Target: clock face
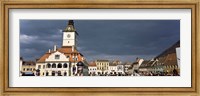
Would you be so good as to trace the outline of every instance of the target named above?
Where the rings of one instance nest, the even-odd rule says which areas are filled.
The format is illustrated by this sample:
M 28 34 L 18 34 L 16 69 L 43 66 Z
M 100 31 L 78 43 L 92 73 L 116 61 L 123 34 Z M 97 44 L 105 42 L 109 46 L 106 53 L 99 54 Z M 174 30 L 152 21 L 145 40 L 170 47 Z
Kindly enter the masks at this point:
M 69 34 L 66 36 L 69 38 L 72 36 Z

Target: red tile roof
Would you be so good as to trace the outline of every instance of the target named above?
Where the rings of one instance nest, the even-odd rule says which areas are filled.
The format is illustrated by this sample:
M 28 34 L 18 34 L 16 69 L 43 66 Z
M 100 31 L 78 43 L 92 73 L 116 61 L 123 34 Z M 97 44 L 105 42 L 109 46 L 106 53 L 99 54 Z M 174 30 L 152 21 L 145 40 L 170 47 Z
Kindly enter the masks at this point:
M 168 55 L 166 54 L 176 53 L 176 48 L 179 47 L 180 47 L 180 40 L 178 41 L 174 44 L 168 48 L 160 54 L 159 55 L 154 58 L 157 58 L 162 57 Z
M 76 61 L 80 62 L 78 61 L 82 61 L 82 59 L 83 55 L 76 50 L 78 49 L 74 49 L 74 51 L 72 51 L 72 47 L 64 46 L 65 47 L 58 48 L 57 51 L 63 53 L 64 53 L 66 57 L 69 56 L 69 58 L 70 56 L 69 61 L 73 62 L 77 62 L 73 60 L 72 56 L 76 54 L 78 56 L 78 60 Z M 50 52 L 46 52 L 42 57 L 41 56 L 37 62 L 40 63 L 46 62 L 45 61 L 45 59 L 49 57 L 52 53 L 56 52 L 56 51 L 52 51 L 49 53 Z
M 72 50 L 72 47 L 64 46 L 62 47 L 57 49 L 59 52 L 64 53 L 78 53 L 77 49 L 75 47 L 73 52 Z
M 109 62 L 109 60 L 96 60 L 96 62 Z
M 23 61 L 22 65 L 30 65 L 35 66 L 35 62 L 33 61 Z
M 90 62 L 89 66 L 94 67 L 96 66 L 96 63 L 94 62 Z
M 171 53 L 173 54 L 168 54 L 166 57 L 166 59 L 164 63 L 164 65 L 177 65 L 177 60 L 176 53 Z
M 51 54 L 52 53 L 45 53 L 42 57 L 41 56 L 37 62 L 41 63 L 46 61 L 44 60 L 49 57 Z

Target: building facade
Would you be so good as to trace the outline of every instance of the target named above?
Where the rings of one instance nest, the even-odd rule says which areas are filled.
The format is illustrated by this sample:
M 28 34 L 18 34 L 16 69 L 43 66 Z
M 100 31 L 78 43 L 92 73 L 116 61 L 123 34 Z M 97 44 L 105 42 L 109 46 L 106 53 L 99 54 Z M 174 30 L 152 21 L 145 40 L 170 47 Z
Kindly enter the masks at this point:
M 130 62 L 125 62 L 124 65 L 124 71 L 125 75 L 131 75 L 133 72 L 133 64 Z
M 19 73 L 21 77 L 22 74 L 22 68 L 23 58 L 21 56 L 20 59 L 19 64 L 20 64 L 19 68 L 20 72 Z
M 35 71 L 36 76 L 82 76 L 84 71 L 83 70 L 88 66 L 83 56 L 77 49 L 77 38 L 78 34 L 75 29 L 73 20 L 69 20 L 67 27 L 63 30 L 62 48 L 57 48 L 57 47 L 55 44 L 52 51 L 50 48 L 49 51 L 48 51 L 36 61 L 36 73 Z
M 131 66 L 133 66 L 133 70 L 136 72 L 140 71 L 139 70 L 140 65 L 141 65 L 144 60 L 145 59 L 136 58 L 136 61 L 132 63 L 134 64 Z
M 180 48 L 180 41 L 179 41 L 177 42 L 167 49 L 157 56 L 151 60 L 147 60 L 143 61 L 140 67 L 139 68 L 139 72 L 143 73 L 143 75 L 159 75 L 166 76 L 166 75 L 170 76 L 174 75 L 176 76 L 180 75 L 180 67 L 179 69 L 180 63 L 177 63 L 181 61 L 180 60 L 178 56 L 180 56 L 180 53 L 177 53 L 177 48 Z
M 97 67 L 97 74 L 104 74 L 109 72 L 109 60 L 96 60 L 95 63 Z
M 110 62 L 109 65 L 109 70 L 108 74 L 115 75 L 118 73 L 117 70 L 117 64 L 116 64 L 112 62 Z
M 124 65 L 122 64 L 118 64 L 117 67 L 117 74 L 121 75 L 124 74 Z
M 94 76 L 97 75 L 97 67 L 95 62 L 90 62 L 90 64 L 88 66 L 88 73 L 90 76 Z
M 170 47 L 168 48 L 159 55 L 156 58 L 157 62 L 154 66 L 153 64 L 154 68 L 154 71 L 157 72 L 163 72 L 167 75 L 179 75 L 180 71 L 179 67 L 180 65 L 181 64 L 177 62 L 180 62 L 180 58 L 176 57 L 181 55 L 179 54 L 181 53 L 177 53 L 176 49 L 179 48 L 180 48 L 180 41 L 177 42 Z
M 35 69 L 36 65 L 37 64 L 33 61 L 24 61 L 21 57 L 20 60 L 20 76 L 31 75 L 33 76 L 34 74 Z

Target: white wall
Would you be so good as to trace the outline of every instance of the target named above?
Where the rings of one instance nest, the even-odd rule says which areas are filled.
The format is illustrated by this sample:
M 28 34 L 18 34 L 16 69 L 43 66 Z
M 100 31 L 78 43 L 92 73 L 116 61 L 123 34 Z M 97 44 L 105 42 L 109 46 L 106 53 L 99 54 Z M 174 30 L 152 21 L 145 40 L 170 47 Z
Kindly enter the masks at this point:
M 45 61 L 69 61 L 69 57 L 68 59 L 64 54 L 57 51 L 58 52 L 52 53 L 48 58 L 47 57 Z M 60 55 L 60 58 L 59 59 L 55 59 L 55 55 Z
M 91 66 L 93 67 L 89 66 L 88 68 L 88 70 L 89 68 L 88 73 L 92 72 L 91 73 L 95 72 L 96 75 L 97 73 L 97 67 Z
M 38 68 L 40 70 L 40 73 L 46 72 L 45 71 L 46 66 L 45 63 L 36 63 L 36 69 L 35 67 L 36 71 Z M 45 65 L 45 68 L 43 68 L 43 65 Z M 40 66 L 41 66 L 40 69 L 37 67 Z M 40 76 L 43 76 L 43 74 L 40 74 Z M 35 74 L 36 74 L 36 73 L 35 72 Z
M 138 63 L 139 63 L 139 67 L 141 65 L 144 60 L 145 59 L 140 59 Z
M 22 64 L 23 62 L 20 58 L 20 63 L 19 61 L 20 65 L 20 71 L 22 71 Z
M 112 72 L 113 69 L 116 73 L 117 71 L 117 66 L 109 66 L 109 73 Z
M 178 48 L 176 48 L 176 53 L 178 65 L 178 68 L 180 68 L 180 47 Z
M 73 32 L 63 32 L 63 46 L 71 46 L 75 45 L 76 41 L 75 40 L 75 34 L 77 33 Z M 71 35 L 68 39 L 67 35 L 70 34 Z

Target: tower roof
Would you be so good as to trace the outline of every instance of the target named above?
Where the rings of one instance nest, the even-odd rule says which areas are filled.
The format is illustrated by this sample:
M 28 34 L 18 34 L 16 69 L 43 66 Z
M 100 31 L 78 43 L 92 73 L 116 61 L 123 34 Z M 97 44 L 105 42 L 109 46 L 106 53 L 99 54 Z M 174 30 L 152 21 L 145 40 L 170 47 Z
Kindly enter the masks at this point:
M 69 20 L 67 25 L 65 29 L 64 28 L 63 32 L 75 32 L 78 36 L 78 32 L 77 34 L 75 27 L 74 26 L 74 21 L 73 20 Z
M 68 23 L 68 25 L 74 25 L 74 24 L 73 20 L 69 20 Z

